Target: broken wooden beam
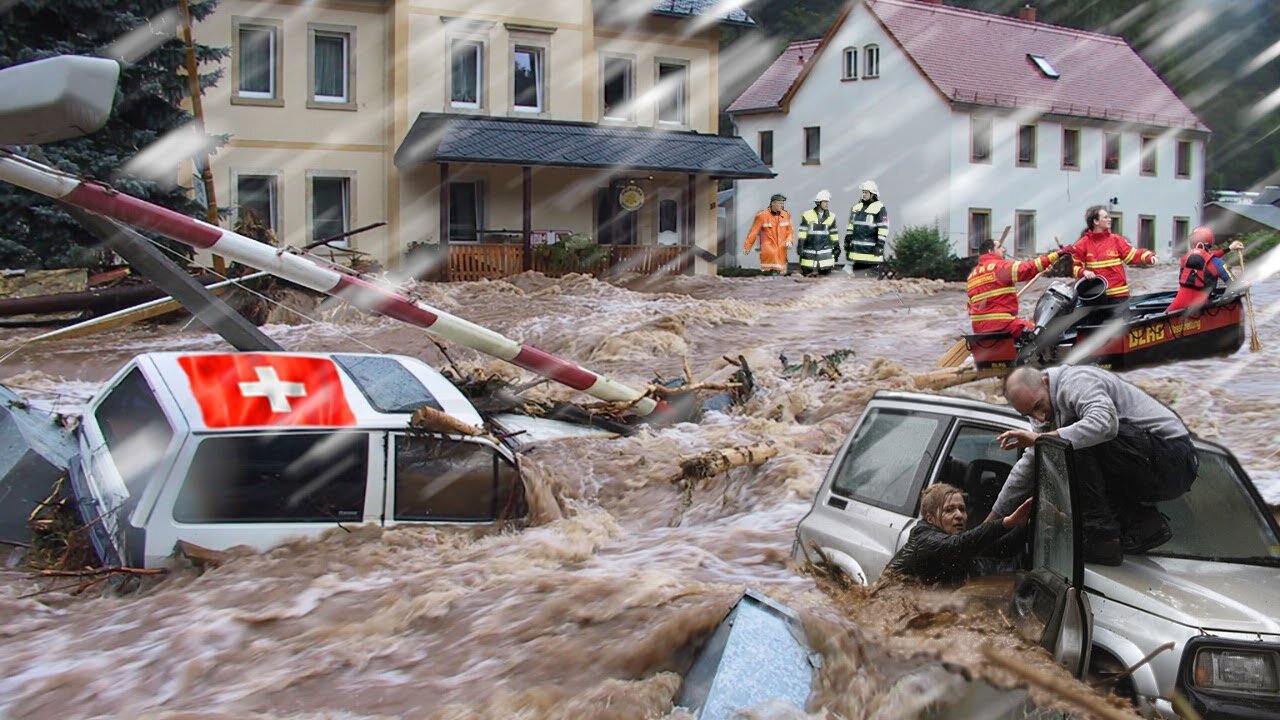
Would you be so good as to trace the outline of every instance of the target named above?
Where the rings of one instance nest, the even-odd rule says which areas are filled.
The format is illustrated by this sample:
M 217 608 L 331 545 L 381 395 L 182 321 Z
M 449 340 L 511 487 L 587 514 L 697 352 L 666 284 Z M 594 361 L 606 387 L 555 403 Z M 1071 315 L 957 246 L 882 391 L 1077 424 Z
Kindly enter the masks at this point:
M 766 442 L 750 446 L 745 446 L 709 451 L 680 461 L 681 474 L 670 482 L 677 483 L 683 481 L 709 478 L 727 471 L 735 467 L 750 465 L 757 466 L 777 455 L 778 449 L 771 443 Z

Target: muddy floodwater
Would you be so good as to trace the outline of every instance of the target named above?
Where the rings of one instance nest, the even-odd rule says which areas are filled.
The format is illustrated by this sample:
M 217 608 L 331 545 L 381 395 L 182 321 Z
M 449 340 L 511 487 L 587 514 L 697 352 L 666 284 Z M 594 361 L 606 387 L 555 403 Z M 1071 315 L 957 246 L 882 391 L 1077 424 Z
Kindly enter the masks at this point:
M 917 717 L 912 699 L 893 695 L 877 658 L 882 652 L 903 663 L 944 661 L 1010 683 L 979 660 L 983 643 L 1050 669 L 1047 657 L 1017 640 L 984 592 L 939 593 L 900 588 L 839 590 L 789 562 L 794 532 L 839 445 L 876 389 L 914 389 L 913 374 L 927 371 L 966 326 L 963 283 L 827 278 L 630 277 L 611 284 L 576 275 L 556 280 L 530 273 L 504 281 L 417 286 L 425 302 L 639 387 L 658 375 L 678 377 L 687 361 L 697 381 L 723 381 L 734 369 L 723 358 L 745 356 L 755 371 L 757 394 L 732 413 L 616 439 L 579 439 L 544 444 L 522 458 L 531 479 L 555 498 L 555 508 L 524 531 L 492 534 L 428 528 L 335 530 L 319 541 L 292 543 L 261 554 L 246 553 L 204 574 L 185 569 L 124 598 L 98 588 L 78 595 L 12 569 L 0 577 L 0 718 L 172 717 L 177 718 L 685 718 L 674 704 L 690 641 L 713 629 L 745 588 L 754 588 L 798 609 L 820 636 L 826 671 L 809 708 L 758 707 L 752 717 Z M 1262 353 L 1245 346 L 1230 357 L 1185 362 L 1124 374 L 1181 413 L 1195 433 L 1230 446 L 1269 502 L 1280 502 L 1280 321 L 1280 279 L 1254 287 Z M 150 350 L 215 350 L 227 346 L 195 325 L 169 324 L 115 331 L 85 339 L 21 346 L 37 329 L 4 329 L 0 380 L 44 407 L 70 413 L 134 354 Z M 291 350 L 396 352 L 446 364 L 429 335 L 419 330 L 322 305 L 300 324 L 269 324 L 265 331 Z M 695 487 L 687 506 L 672 483 L 680 459 L 703 451 L 769 440 L 780 453 L 757 469 L 740 469 Z M 787 377 L 780 362 L 851 349 L 839 379 Z M 450 359 L 461 366 L 527 378 L 508 365 L 447 345 Z M 1138 292 L 1174 287 L 1176 267 L 1130 271 Z M 997 383 L 985 380 L 945 392 L 998 400 Z M 533 396 L 587 399 L 545 384 Z

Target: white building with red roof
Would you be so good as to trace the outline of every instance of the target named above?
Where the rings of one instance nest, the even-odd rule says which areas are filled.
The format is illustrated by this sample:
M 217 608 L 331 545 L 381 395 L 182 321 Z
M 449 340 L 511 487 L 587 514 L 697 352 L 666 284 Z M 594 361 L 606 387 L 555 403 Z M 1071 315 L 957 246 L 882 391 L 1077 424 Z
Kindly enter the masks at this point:
M 1121 38 L 1035 22 L 1035 9 L 1025 7 L 1018 17 L 1005 17 L 916 0 L 853 0 L 823 38 L 793 43 L 728 109 L 740 134 L 778 175 L 774 179 L 739 181 L 735 223 L 745 229 L 775 191 L 785 194 L 794 217 L 810 206 L 818 190 L 829 189 L 841 228 L 864 180 L 876 180 L 890 215 L 890 238 L 909 225 L 938 225 L 960 257 L 971 253 L 980 241 L 1010 226 L 1015 255 L 1024 256 L 1052 249 L 1055 237 L 1067 245 L 1080 235 L 1087 206 L 1107 203 L 1120 233 L 1171 262 L 1200 218 L 1208 129 L 1149 65 Z M 739 265 L 753 267 L 758 257 L 739 255 Z

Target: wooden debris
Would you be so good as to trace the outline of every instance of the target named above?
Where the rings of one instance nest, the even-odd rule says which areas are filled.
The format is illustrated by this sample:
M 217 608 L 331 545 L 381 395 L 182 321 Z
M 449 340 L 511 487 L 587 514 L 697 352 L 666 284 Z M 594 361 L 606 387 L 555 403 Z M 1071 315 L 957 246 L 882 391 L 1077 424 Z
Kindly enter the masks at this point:
M 432 432 L 477 436 L 486 434 L 484 430 L 457 419 L 439 410 L 427 406 L 423 406 L 414 411 L 409 424 L 411 428 Z
M 690 480 L 705 479 L 726 472 L 732 468 L 747 465 L 759 465 L 777 455 L 778 449 L 774 444 L 765 442 L 761 444 L 710 451 L 680 461 L 681 475 L 671 480 L 672 484 Z
M 1007 369 L 991 368 L 979 370 L 970 367 L 955 369 L 949 368 L 936 370 L 912 376 L 918 390 L 937 390 L 991 377 L 1001 377 L 1007 373 Z
M 88 578 L 114 574 L 143 576 L 150 575 L 162 575 L 168 572 L 165 568 L 133 568 L 121 566 L 109 566 L 97 568 L 90 568 L 82 570 L 40 570 L 35 574 L 46 577 L 73 577 Z
M 1000 654 L 987 644 L 980 649 L 985 659 L 1022 680 L 1049 692 L 1055 695 L 1071 705 L 1084 710 L 1106 720 L 1132 720 L 1138 715 L 1113 706 L 1100 696 L 1083 688 L 1080 684 L 1049 675 L 1026 664 Z
M 741 383 L 729 382 L 727 383 L 701 383 L 684 385 L 676 387 L 668 387 L 664 385 L 649 385 L 647 391 L 648 396 L 661 398 L 673 395 L 706 390 L 715 391 L 723 391 L 732 390 L 741 387 Z
M 736 467 L 748 465 L 758 466 L 777 454 L 777 448 L 770 441 L 759 444 L 706 452 L 680 461 L 681 472 L 669 481 L 680 490 L 681 499 L 678 509 L 670 524 L 674 527 L 679 525 L 685 512 L 692 505 L 692 494 L 696 481 L 708 479 Z

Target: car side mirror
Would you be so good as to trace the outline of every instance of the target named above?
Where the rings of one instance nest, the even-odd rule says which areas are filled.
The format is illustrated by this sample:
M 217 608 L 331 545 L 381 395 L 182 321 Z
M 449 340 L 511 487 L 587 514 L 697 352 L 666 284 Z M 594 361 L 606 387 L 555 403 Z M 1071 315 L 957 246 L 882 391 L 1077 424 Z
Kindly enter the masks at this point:
M 0 145 L 41 144 L 83 136 L 101 128 L 110 116 L 120 71 L 120 64 L 113 59 L 66 55 L 13 66 L 0 71 Z

